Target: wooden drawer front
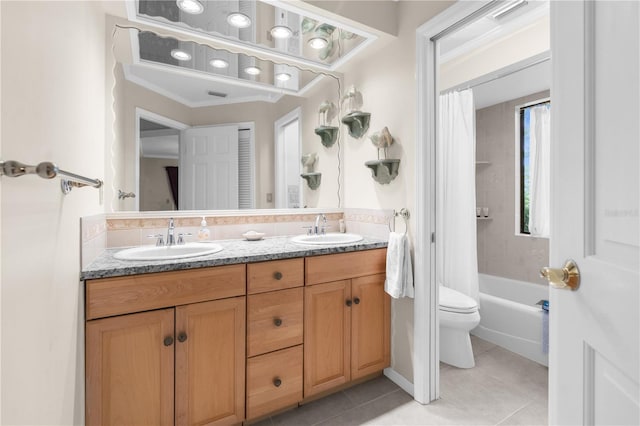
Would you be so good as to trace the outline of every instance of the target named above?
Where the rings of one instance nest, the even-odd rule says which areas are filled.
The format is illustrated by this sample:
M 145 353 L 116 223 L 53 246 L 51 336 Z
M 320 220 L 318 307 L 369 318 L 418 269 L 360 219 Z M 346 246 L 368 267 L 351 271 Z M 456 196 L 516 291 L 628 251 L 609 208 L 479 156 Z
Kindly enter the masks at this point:
M 246 279 L 244 264 L 180 271 L 146 274 L 140 275 L 92 280 L 86 281 L 86 311 L 87 319 L 92 319 L 192 303 L 244 295 Z
M 248 288 L 248 294 L 253 294 L 302 286 L 304 283 L 304 262 L 303 258 L 290 259 L 247 264 Z
M 248 296 L 247 315 L 248 320 L 247 343 L 247 356 L 251 357 L 257 355 L 300 344 L 303 342 L 303 287 Z
M 303 354 L 302 345 L 251 358 L 247 360 L 247 418 L 252 419 L 295 404 L 302 400 Z
M 342 280 L 362 276 L 385 273 L 386 269 L 386 248 L 377 249 L 354 252 L 309 257 L 305 258 L 306 267 L 305 270 L 305 284 L 310 285 Z

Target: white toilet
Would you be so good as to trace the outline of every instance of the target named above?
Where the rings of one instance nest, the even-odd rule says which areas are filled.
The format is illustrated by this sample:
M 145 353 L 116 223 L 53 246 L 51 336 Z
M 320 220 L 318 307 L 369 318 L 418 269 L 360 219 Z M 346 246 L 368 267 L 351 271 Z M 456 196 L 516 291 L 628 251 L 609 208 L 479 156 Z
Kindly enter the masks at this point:
M 480 318 L 476 301 L 470 297 L 453 289 L 439 285 L 439 292 L 440 345 L 440 361 L 459 368 L 473 368 L 475 365 L 469 332 L 479 324 Z

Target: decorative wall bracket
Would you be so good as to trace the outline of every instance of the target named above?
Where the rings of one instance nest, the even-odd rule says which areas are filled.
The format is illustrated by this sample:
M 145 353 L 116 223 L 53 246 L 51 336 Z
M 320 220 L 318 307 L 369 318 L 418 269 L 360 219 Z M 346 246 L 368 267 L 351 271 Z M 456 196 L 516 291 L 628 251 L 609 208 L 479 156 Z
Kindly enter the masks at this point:
M 365 162 L 365 166 L 369 167 L 372 171 L 372 176 L 377 183 L 384 184 L 388 184 L 397 177 L 399 171 L 400 159 L 384 159 L 382 160 L 374 160 Z
M 320 136 L 323 145 L 328 148 L 332 146 L 336 142 L 339 129 L 338 127 L 328 126 L 320 126 L 314 130 L 316 134 Z
M 306 180 L 308 185 L 310 189 L 315 190 L 320 186 L 321 180 L 321 173 L 319 172 L 313 172 L 311 173 L 302 173 L 300 176 Z
M 344 116 L 341 121 L 348 127 L 350 136 L 356 138 L 360 138 L 366 133 L 369 128 L 370 118 L 371 114 L 366 112 L 355 111 Z

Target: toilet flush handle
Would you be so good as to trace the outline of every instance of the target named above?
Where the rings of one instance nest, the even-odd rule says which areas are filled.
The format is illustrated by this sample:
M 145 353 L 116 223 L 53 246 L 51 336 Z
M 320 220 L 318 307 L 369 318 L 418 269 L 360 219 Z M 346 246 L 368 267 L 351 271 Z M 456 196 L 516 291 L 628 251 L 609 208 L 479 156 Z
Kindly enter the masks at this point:
M 564 266 L 560 269 L 545 267 L 540 271 L 540 276 L 547 279 L 550 285 L 555 288 L 562 289 L 569 289 L 573 291 L 577 290 L 580 285 L 580 273 L 577 264 L 572 260 L 570 259 L 565 262 Z

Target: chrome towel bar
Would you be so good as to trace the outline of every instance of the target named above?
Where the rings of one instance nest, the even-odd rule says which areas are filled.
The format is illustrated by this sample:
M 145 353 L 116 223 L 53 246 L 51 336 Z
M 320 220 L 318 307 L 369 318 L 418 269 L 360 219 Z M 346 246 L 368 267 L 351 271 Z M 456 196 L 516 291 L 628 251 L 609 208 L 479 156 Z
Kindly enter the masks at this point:
M 104 183 L 99 179 L 91 179 L 58 168 L 54 163 L 48 162 L 42 162 L 35 166 L 25 164 L 15 161 L 0 161 L 0 176 L 17 177 L 27 174 L 35 174 L 43 178 L 50 179 L 57 177 L 61 177 L 61 189 L 64 194 L 69 193 L 73 187 L 77 187 L 90 186 L 96 188 L 100 188 Z
M 406 234 L 408 230 L 408 219 L 410 218 L 410 214 L 408 209 L 407 208 L 403 208 L 398 212 L 394 210 L 393 211 L 393 217 L 389 219 L 388 225 L 389 229 L 390 232 L 395 230 L 396 226 L 395 225 L 395 218 L 399 216 L 403 218 L 405 226 L 404 234 L 406 235 Z M 392 219 L 394 223 L 393 230 L 391 228 L 391 223 Z

